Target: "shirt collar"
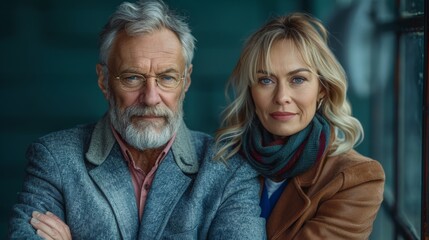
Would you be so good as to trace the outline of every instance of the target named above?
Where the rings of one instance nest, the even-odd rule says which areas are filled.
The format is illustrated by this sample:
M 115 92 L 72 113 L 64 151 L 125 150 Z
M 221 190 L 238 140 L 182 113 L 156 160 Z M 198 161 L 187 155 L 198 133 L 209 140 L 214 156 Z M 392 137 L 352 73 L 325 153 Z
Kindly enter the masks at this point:
M 125 161 L 130 162 L 134 164 L 134 160 L 132 158 L 131 153 L 125 141 L 116 130 L 113 126 L 114 125 L 110 125 L 114 138 L 115 138 L 119 145 L 123 156 L 124 156 Z M 158 164 L 165 157 L 172 146 L 173 143 L 176 136 L 176 133 L 174 133 L 170 140 L 169 140 L 160 154 L 157 159 Z

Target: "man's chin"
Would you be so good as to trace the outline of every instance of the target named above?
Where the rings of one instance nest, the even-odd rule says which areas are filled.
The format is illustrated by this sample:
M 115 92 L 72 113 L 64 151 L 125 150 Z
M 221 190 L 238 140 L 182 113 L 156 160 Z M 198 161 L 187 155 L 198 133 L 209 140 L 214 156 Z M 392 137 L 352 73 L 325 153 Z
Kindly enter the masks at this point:
M 145 122 L 140 121 L 132 124 L 134 129 L 140 133 L 149 131 L 155 134 L 160 134 L 166 127 L 167 126 L 163 123 Z
M 162 128 L 166 127 L 166 122 L 165 118 L 150 118 L 150 119 L 142 117 L 135 117 L 132 119 L 132 123 L 134 127 L 139 128 L 153 127 L 158 128 Z

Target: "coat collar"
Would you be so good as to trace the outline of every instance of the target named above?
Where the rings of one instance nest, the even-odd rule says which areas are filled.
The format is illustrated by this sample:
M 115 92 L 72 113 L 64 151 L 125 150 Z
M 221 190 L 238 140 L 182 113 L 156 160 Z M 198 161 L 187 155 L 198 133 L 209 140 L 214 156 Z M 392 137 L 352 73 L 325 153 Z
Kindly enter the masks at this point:
M 271 215 L 268 220 L 267 229 L 268 239 L 279 239 L 283 232 L 289 228 L 306 210 L 311 205 L 311 200 L 303 189 L 314 185 L 319 179 L 324 166 L 328 158 L 326 151 L 319 161 L 312 167 L 308 170 L 292 179 L 288 184 L 279 199 L 273 210 Z M 331 137 L 329 143 L 330 146 L 334 139 L 333 130 L 331 130 Z M 290 203 L 287 205 L 281 203 L 284 202 Z
M 277 202 L 267 222 L 267 229 L 268 239 L 278 239 L 306 210 L 312 202 L 303 189 L 312 185 L 318 180 L 322 168 L 326 160 L 324 156 L 314 167 L 290 180 Z M 289 204 L 282 204 L 286 202 Z
M 95 126 L 91 138 L 89 148 L 86 154 L 88 161 L 96 165 L 101 165 L 107 158 L 116 142 L 116 141 L 110 128 L 110 120 L 107 113 Z M 191 174 L 196 173 L 199 168 L 199 164 L 194 146 L 192 143 L 192 137 L 190 132 L 185 123 L 182 121 L 179 128 L 172 146 L 172 150 L 176 164 L 184 173 Z

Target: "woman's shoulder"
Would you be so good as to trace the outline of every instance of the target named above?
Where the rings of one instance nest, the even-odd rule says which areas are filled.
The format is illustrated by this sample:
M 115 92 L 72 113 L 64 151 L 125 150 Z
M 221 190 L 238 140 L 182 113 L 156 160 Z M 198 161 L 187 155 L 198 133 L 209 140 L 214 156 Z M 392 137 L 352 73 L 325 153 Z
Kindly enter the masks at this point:
M 327 157 L 327 162 L 331 162 L 337 166 L 342 169 L 346 169 L 353 168 L 361 166 L 367 166 L 371 168 L 374 168 L 378 170 L 382 170 L 382 166 L 381 165 L 378 161 L 371 158 L 363 155 L 359 153 L 355 150 L 350 150 L 350 151 L 334 156 Z
M 385 175 L 381 164 L 375 160 L 360 154 L 354 150 L 334 156 L 327 157 L 321 161 L 315 166 L 299 176 L 297 180 L 299 184 L 306 187 L 310 187 L 314 191 L 318 191 L 329 188 L 332 190 L 337 189 L 336 191 L 339 191 L 369 184 L 374 187 L 375 191 L 382 190 L 385 182 Z M 335 186 L 337 187 L 331 189 L 331 187 Z
M 385 177 L 384 171 L 382 165 L 377 161 L 373 159 L 363 155 L 354 150 L 351 150 L 347 152 L 340 154 L 336 156 L 332 156 L 327 158 L 323 168 L 325 172 L 329 172 L 334 175 L 340 174 L 343 175 L 344 183 L 356 184 L 356 182 L 373 181 L 380 180 L 384 181 Z

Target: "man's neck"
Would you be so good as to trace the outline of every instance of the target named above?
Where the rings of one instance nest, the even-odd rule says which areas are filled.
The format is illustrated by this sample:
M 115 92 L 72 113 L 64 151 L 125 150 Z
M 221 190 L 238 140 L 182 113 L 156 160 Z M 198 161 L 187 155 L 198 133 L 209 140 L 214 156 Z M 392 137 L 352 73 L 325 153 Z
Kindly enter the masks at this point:
M 128 145 L 128 148 L 136 165 L 137 166 L 143 170 L 146 174 L 152 169 L 155 164 L 158 157 L 160 155 L 164 148 L 164 146 L 154 149 L 139 150 L 133 147 Z

